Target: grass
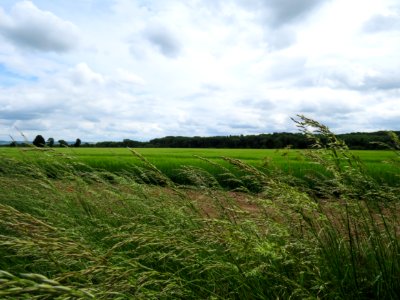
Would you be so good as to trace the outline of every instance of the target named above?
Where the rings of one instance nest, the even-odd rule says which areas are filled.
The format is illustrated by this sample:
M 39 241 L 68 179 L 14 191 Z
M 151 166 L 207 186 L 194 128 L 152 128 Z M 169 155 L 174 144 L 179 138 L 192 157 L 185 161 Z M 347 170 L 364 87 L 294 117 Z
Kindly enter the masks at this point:
M 320 173 L 325 173 L 324 168 L 307 159 L 304 150 L 291 150 L 285 149 L 279 150 L 257 149 L 198 149 L 142 148 L 136 150 L 172 180 L 178 183 L 185 183 L 186 179 L 180 172 L 181 166 L 190 166 L 200 168 L 217 177 L 224 172 L 219 166 L 227 168 L 236 175 L 237 171 L 227 162 L 222 157 L 236 158 L 260 169 L 264 168 L 278 168 L 286 174 L 302 179 L 311 174 Z M 119 148 L 53 148 L 58 153 L 68 155 L 95 169 L 116 173 L 121 172 L 137 172 L 137 165 L 141 166 L 140 159 L 133 155 L 129 149 Z M 350 151 L 365 164 L 366 171 L 375 179 L 392 186 L 399 184 L 398 177 L 400 173 L 398 167 L 388 162 L 397 157 L 392 151 L 360 151 Z M 1 148 L 0 153 L 23 160 L 29 158 L 29 152 L 16 148 Z
M 223 159 L 224 164 L 218 168 L 219 161 L 202 161 L 224 172 L 225 180 L 235 186 L 235 191 L 225 191 L 212 173 L 192 165 L 181 169 L 192 186 L 180 186 L 165 175 L 160 166 L 152 163 L 151 157 L 135 152 L 130 154 L 141 163 L 141 177 L 127 173 L 96 170 L 77 159 L 51 151 L 33 150 L 22 160 L 14 155 L 2 154 L 0 165 L 0 299 L 269 299 L 398 299 L 400 290 L 399 205 L 399 186 L 384 185 L 364 170 L 364 165 L 322 125 L 303 118 L 299 124 L 305 132 L 310 124 L 330 138 L 328 145 L 320 145 L 316 139 L 316 149 L 308 153 L 310 159 L 329 176 L 318 175 L 310 176 L 311 185 L 278 169 L 260 169 L 234 157 Z M 150 182 L 159 184 L 141 184 L 146 176 Z

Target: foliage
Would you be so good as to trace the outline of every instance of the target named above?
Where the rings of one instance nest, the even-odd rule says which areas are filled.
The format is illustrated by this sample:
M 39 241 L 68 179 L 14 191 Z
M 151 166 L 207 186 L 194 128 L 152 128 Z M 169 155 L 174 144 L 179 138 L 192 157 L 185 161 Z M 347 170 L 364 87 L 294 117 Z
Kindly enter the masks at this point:
M 161 138 L 153 139 L 147 142 L 142 142 L 125 139 L 121 142 L 107 141 L 84 145 L 87 147 L 111 147 L 115 148 L 120 147 L 151 148 L 155 147 L 160 148 L 218 148 L 241 149 L 279 149 L 287 147 L 294 149 L 306 149 L 312 145 L 304 133 L 284 133 L 279 133 L 254 135 L 226 136 L 201 137 L 197 136 L 193 137 L 173 136 L 169 136 Z M 350 149 L 359 150 L 370 150 L 385 149 L 384 143 L 389 143 L 391 140 L 385 132 L 374 132 L 372 133 L 350 133 L 337 136 L 346 142 Z M 400 134 L 399 132 L 392 134 Z
M 58 140 L 58 143 L 60 147 L 68 147 L 68 143 L 64 140 Z
M 37 147 L 44 147 L 46 143 L 44 138 L 42 137 L 44 136 L 38 135 L 37 135 L 33 141 L 33 145 Z
M 55 138 L 50 137 L 49 139 L 48 137 L 47 144 L 48 147 L 53 147 L 55 142 L 54 139 Z
M 78 139 L 76 139 L 76 141 L 73 146 L 76 147 L 80 147 L 81 145 L 81 141 L 78 137 Z
M 87 143 L 81 144 L 80 138 L 75 141 L 74 147 L 120 148 L 205 148 L 228 149 L 280 149 L 284 148 L 299 149 L 306 149 L 310 148 L 311 144 L 304 133 L 292 133 L 283 132 L 279 133 L 252 135 L 240 135 L 201 137 L 168 136 L 166 137 L 153 139 L 147 142 L 136 141 L 129 139 L 125 139 L 122 141 L 103 141 L 95 143 Z M 378 150 L 387 149 L 388 145 L 393 146 L 392 138 L 385 132 L 380 131 L 376 132 L 364 133 L 357 132 L 338 135 L 339 138 L 345 142 L 349 149 L 356 150 Z M 54 138 L 49 138 L 46 143 L 51 148 L 54 144 Z M 68 144 L 63 140 L 59 140 L 58 142 L 62 141 L 61 146 L 64 147 Z M 392 132 L 392 135 L 398 136 L 400 132 Z M 323 134 L 319 138 L 324 139 Z

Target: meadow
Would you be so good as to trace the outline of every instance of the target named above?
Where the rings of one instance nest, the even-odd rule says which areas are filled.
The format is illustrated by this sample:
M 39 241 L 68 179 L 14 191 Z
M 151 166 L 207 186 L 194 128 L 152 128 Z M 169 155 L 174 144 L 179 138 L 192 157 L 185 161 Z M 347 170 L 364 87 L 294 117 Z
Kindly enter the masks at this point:
M 276 150 L 270 149 L 193 149 L 171 148 L 139 148 L 134 150 L 145 158 L 173 181 L 179 184 L 188 183 L 185 174 L 185 167 L 192 167 L 201 169 L 220 179 L 220 184 L 224 186 L 223 175 L 228 170 L 236 175 L 239 171 L 223 158 L 239 159 L 245 163 L 265 171 L 272 168 L 276 169 L 300 179 L 304 179 L 317 173 L 321 173 L 329 176 L 320 165 L 309 159 L 309 150 L 283 149 Z M 63 154 L 92 168 L 117 173 L 130 173 L 137 174 L 138 167 L 144 166 L 142 160 L 129 149 L 123 148 L 51 148 L 57 154 Z M 389 162 L 396 159 L 396 154 L 389 150 L 354 150 L 349 152 L 364 163 L 366 172 L 378 181 L 391 185 L 398 185 L 399 168 Z M 22 160 L 32 159 L 31 148 L 0 148 L 0 153 Z
M 259 169 L 272 168 L 276 168 L 281 170 L 290 175 L 300 178 L 304 178 L 308 173 L 319 172 L 323 172 L 324 169 L 313 163 L 307 157 L 304 150 L 299 150 L 283 149 L 279 150 L 263 149 L 207 149 L 143 148 L 135 150 L 153 164 L 166 175 L 178 183 L 184 183 L 183 176 L 179 176 L 179 170 L 184 166 L 191 166 L 203 169 L 215 176 L 226 171 L 219 167 L 220 165 L 235 173 L 235 169 L 231 167 L 230 163 L 224 160 L 224 157 L 228 158 L 239 159 L 244 162 Z M 81 149 L 77 150 L 73 149 L 71 154 L 77 157 L 83 162 L 95 168 L 116 172 L 127 170 L 127 166 L 137 165 L 141 161 L 127 149 L 104 149 Z M 360 150 L 351 152 L 354 156 L 359 158 L 365 165 L 367 172 L 377 179 L 392 185 L 398 183 L 399 169 L 388 162 L 396 158 L 396 154 L 391 151 L 375 151 Z M 65 153 L 69 153 L 67 149 L 64 149 Z
M 400 261 L 399 152 L 352 152 L 323 125 L 304 119 L 304 129 L 315 141 L 315 149 L 299 153 L 294 150 L 268 151 L 264 150 L 130 149 L 28 149 L 0 149 L 0 298 L 5 299 L 372 299 L 398 299 L 400 295 Z M 328 138 L 324 146 L 307 128 L 312 125 Z M 398 138 L 395 145 L 400 149 Z

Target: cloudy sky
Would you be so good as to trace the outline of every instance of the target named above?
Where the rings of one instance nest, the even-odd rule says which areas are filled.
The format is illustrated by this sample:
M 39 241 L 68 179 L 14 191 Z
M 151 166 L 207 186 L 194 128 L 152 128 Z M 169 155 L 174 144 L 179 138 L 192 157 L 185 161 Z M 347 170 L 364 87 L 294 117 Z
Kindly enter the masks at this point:
M 199 136 L 266 133 L 287 131 L 296 132 L 296 128 L 290 118 L 302 114 L 322 122 L 338 133 L 390 129 L 400 131 L 400 0 L 90 0 L 18 1 L 0 0 L 0 140 L 20 139 L 19 130 L 31 139 L 37 134 L 57 139 L 93 141 L 130 139 L 143 140 L 170 135 Z

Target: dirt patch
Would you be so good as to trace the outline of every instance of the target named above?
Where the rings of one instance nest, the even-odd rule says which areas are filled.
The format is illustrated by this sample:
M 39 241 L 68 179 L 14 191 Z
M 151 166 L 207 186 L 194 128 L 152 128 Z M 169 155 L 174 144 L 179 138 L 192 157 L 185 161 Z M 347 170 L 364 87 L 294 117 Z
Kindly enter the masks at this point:
M 204 216 L 214 218 L 226 213 L 237 214 L 251 214 L 254 216 L 261 213 L 262 209 L 255 201 L 253 196 L 249 194 L 238 192 L 230 192 L 214 190 L 185 190 L 184 192 L 190 200 L 192 200 Z

